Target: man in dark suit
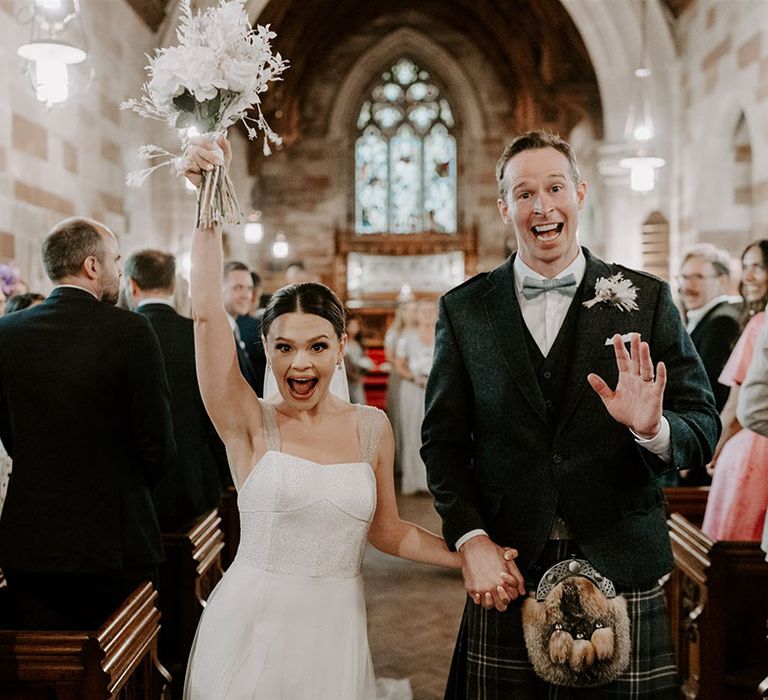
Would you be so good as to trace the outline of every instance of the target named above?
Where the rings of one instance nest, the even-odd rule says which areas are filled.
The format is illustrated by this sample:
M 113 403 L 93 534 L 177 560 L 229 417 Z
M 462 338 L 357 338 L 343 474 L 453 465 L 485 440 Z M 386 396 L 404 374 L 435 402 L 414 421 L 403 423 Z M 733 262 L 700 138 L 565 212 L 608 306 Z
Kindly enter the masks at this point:
M 739 307 L 729 301 L 727 294 L 730 287 L 730 258 L 728 253 L 706 242 L 689 249 L 683 259 L 678 278 L 681 301 L 686 315 L 686 327 L 702 360 L 714 394 L 717 410 L 721 411 L 728 397 L 729 387 L 719 383 L 718 378 L 731 353 L 740 333 L 739 320 Z
M 249 314 L 251 306 L 254 285 L 248 266 L 238 261 L 228 261 L 224 263 L 223 280 L 223 300 L 236 341 L 239 365 L 243 376 L 259 397 L 262 397 L 266 360 L 260 338 L 260 322 L 250 318 Z M 246 326 L 246 332 L 244 337 L 237 319 L 245 317 L 241 323 Z M 250 339 L 250 346 L 246 343 L 245 337 Z
M 223 444 L 213 428 L 201 398 L 196 374 L 193 321 L 176 313 L 171 303 L 175 286 L 175 259 L 171 254 L 156 250 L 145 250 L 132 254 L 126 261 L 124 271 L 133 307 L 149 321 L 157 335 L 164 358 L 170 388 L 171 410 L 178 453 L 177 459 L 153 490 L 153 500 L 162 532 L 184 531 L 197 517 L 218 506 L 221 495 L 222 480 L 229 481 L 229 469 Z
M 665 283 L 650 275 L 603 262 L 578 245 L 577 228 L 587 189 L 569 144 L 550 134 L 534 131 L 516 139 L 503 153 L 497 169 L 500 214 L 517 236 L 517 254 L 492 272 L 479 275 L 446 294 L 440 302 L 434 361 L 427 388 L 422 453 L 447 543 L 461 553 L 467 600 L 446 694 L 446 698 L 677 698 L 675 659 L 659 580 L 673 565 L 659 474 L 708 462 L 720 428 L 705 373 Z M 556 690 L 534 674 L 523 639 L 520 592 L 535 590 L 543 574 L 553 565 L 574 555 L 584 558 L 604 577 L 608 577 L 627 601 L 632 637 L 631 666 L 616 679 L 600 687 Z M 501 578 L 506 566 L 514 580 Z
M 13 471 L 0 524 L 0 563 L 8 581 L 2 626 L 44 629 L 98 628 L 141 581 L 155 579 L 162 552 L 160 533 L 151 498 L 151 491 L 175 457 L 167 381 L 157 337 L 144 317 L 116 308 L 121 264 L 117 239 L 105 226 L 89 219 L 75 218 L 60 222 L 44 240 L 42 254 L 46 272 L 56 286 L 44 304 L 0 319 L 0 439 L 13 460 Z
M 261 383 L 263 384 L 264 371 L 266 367 L 266 357 L 263 346 L 261 332 L 261 319 L 264 309 L 259 307 L 262 288 L 261 277 L 251 269 L 250 274 L 253 286 L 250 306 L 247 314 L 239 314 L 235 320 L 240 334 L 240 338 L 244 344 L 255 373 L 260 373 Z M 261 388 L 257 395 L 262 396 Z
M 728 253 L 710 244 L 704 243 L 690 248 L 684 256 L 678 277 L 681 301 L 685 312 L 687 330 L 701 358 L 713 392 L 718 413 L 723 410 L 731 388 L 720 383 L 718 379 L 741 332 L 739 321 L 740 310 L 738 305 L 730 302 L 727 295 L 730 285 L 730 258 Z M 705 468 L 680 471 L 679 484 L 686 486 L 710 485 L 711 479 Z

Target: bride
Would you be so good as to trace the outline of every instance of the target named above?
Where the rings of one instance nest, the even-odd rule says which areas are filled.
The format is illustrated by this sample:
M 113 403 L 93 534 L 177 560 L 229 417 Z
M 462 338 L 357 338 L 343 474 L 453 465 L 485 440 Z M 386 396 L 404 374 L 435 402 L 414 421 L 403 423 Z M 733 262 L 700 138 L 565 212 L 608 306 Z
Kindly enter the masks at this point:
M 221 698 L 373 700 L 375 688 L 368 645 L 361 565 L 366 539 L 379 550 L 403 558 L 458 569 L 461 561 L 438 536 L 398 517 L 393 482 L 394 435 L 384 413 L 374 408 L 352 404 L 328 392 L 334 377 L 343 373 L 342 358 L 346 339 L 344 309 L 336 295 L 321 283 L 303 283 L 282 288 L 272 296 L 261 323 L 268 364 L 276 382 L 277 393 L 260 401 L 239 373 L 233 336 L 221 299 L 222 254 L 221 231 L 196 229 L 193 239 L 191 281 L 198 377 L 205 406 L 226 447 L 238 494 L 242 537 L 236 558 L 212 594 L 200 622 L 187 673 L 184 697 L 190 700 L 212 700 Z M 208 143 L 190 148 L 188 178 L 199 185 L 201 169 L 231 158 L 228 141 L 220 139 L 221 152 Z

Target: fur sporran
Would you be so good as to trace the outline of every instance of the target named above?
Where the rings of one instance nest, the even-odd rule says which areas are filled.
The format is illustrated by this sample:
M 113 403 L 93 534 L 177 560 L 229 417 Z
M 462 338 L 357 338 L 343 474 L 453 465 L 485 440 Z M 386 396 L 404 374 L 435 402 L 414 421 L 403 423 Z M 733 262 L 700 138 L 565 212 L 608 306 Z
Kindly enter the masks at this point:
M 522 612 L 524 636 L 529 658 L 537 675 L 550 684 L 571 687 L 592 687 L 614 681 L 629 665 L 630 633 L 626 599 L 616 594 L 612 582 L 601 575 L 587 561 L 574 559 L 558 563 L 544 574 L 537 590 L 524 601 Z

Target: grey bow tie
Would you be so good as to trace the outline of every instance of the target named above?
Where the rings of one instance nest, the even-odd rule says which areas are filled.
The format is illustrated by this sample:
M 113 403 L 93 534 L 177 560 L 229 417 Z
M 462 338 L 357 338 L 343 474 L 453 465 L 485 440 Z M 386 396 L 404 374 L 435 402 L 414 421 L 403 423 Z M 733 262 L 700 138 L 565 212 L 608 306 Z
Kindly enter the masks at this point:
M 560 278 L 550 279 L 536 279 L 526 275 L 523 280 L 522 292 L 525 299 L 532 299 L 537 297 L 547 291 L 556 291 L 562 294 L 570 297 L 574 297 L 578 286 L 574 274 L 571 273 Z

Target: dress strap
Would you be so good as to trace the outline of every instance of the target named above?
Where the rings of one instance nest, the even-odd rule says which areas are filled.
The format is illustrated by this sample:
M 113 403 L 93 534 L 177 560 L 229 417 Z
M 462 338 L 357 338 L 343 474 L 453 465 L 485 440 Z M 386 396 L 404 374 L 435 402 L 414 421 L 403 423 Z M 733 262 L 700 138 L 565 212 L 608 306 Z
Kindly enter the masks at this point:
M 277 420 L 277 414 L 274 405 L 264 400 L 260 400 L 260 405 L 262 409 L 262 419 L 266 448 L 267 451 L 281 451 L 281 444 L 279 430 Z
M 381 411 L 375 407 L 360 405 L 358 407 L 358 430 L 362 460 L 372 465 L 375 456 L 382 430 Z

